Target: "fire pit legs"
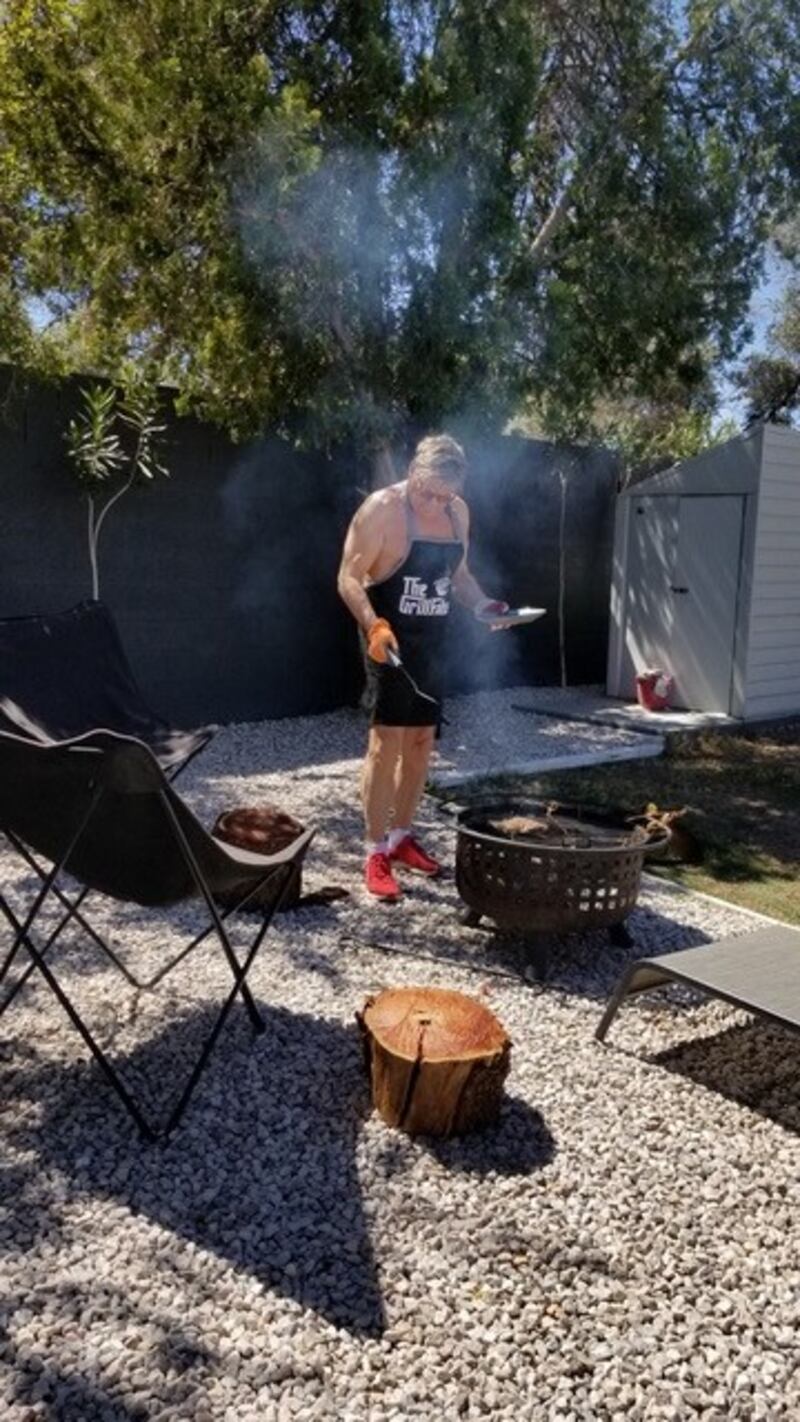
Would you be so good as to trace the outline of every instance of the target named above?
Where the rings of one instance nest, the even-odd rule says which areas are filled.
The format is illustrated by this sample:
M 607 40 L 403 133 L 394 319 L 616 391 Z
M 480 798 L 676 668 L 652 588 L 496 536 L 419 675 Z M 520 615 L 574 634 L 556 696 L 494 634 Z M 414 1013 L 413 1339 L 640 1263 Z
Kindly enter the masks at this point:
M 534 979 L 537 983 L 543 983 L 546 979 L 549 966 L 550 951 L 547 940 L 529 939 L 527 944 L 531 949 L 531 967 Z
M 517 932 L 515 936 L 524 940 L 524 944 L 530 955 L 528 965 L 531 969 L 536 982 L 543 982 L 547 975 L 550 953 L 548 936 L 525 932 L 521 934 Z M 465 909 L 459 916 L 460 925 L 470 928 L 476 928 L 482 925 L 483 916 L 479 911 L 472 909 Z M 484 927 L 487 932 L 497 932 L 497 926 L 487 922 Z
M 624 921 L 616 924 L 611 925 L 608 930 L 610 943 L 615 947 L 630 948 L 634 946 L 634 941 Z

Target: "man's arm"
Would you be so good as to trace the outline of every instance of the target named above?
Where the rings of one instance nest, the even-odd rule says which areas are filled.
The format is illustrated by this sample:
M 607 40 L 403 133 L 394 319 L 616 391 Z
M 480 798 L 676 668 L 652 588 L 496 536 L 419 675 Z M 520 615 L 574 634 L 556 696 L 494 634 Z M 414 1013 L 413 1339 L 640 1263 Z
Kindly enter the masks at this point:
M 380 511 L 370 497 L 357 511 L 348 529 L 337 581 L 338 591 L 353 616 L 364 631 L 368 632 L 377 618 L 365 588 L 365 583 L 380 554 L 383 540 Z

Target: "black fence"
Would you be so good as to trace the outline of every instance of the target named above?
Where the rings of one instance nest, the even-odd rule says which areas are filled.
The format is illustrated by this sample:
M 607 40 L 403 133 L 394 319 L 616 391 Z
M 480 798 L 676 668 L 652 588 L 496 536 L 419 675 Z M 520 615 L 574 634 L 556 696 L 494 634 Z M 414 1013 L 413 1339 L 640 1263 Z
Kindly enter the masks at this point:
M 148 700 L 175 720 L 251 720 L 327 710 L 358 701 L 362 678 L 355 627 L 336 593 L 336 574 L 346 526 L 362 495 L 352 460 L 298 452 L 274 437 L 239 448 L 215 430 L 190 419 L 169 419 L 168 477 L 133 490 L 111 511 L 100 542 L 101 598 L 111 607 Z M 615 478 L 613 459 L 604 451 L 563 452 L 538 441 L 499 437 L 492 441 L 468 439 L 473 571 L 491 595 L 549 608 L 543 621 L 508 633 L 489 634 L 460 610 L 453 619 L 448 680 L 453 691 L 526 683 L 547 684 L 559 679 L 557 622 L 559 498 L 558 468 L 568 469 L 566 536 L 567 673 L 572 683 L 601 681 L 605 674 Z M 11 372 L 0 373 L 0 616 L 60 610 L 91 594 L 85 501 L 66 460 L 63 430 L 78 407 L 78 382 L 19 390 Z

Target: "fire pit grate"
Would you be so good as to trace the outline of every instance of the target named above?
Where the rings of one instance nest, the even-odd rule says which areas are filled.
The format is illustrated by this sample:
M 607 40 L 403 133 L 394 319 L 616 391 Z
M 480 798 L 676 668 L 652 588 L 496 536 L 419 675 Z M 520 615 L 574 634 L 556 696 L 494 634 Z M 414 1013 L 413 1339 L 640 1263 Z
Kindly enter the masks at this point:
M 669 834 L 655 838 L 625 824 L 621 817 L 572 806 L 549 807 L 539 802 L 472 806 L 459 815 L 456 856 L 457 890 L 469 910 L 465 923 L 475 926 L 484 914 L 502 929 L 533 933 L 562 933 L 620 926 L 637 902 L 644 859 L 649 850 L 663 847 Z M 625 937 L 624 929 L 615 936 Z

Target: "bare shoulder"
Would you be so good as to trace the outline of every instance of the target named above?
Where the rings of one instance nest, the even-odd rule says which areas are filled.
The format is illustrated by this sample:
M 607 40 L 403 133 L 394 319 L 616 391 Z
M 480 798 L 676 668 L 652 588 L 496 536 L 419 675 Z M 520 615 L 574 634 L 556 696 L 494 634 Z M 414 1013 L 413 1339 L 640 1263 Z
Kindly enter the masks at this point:
M 368 495 L 356 512 L 353 523 L 366 529 L 389 531 L 397 521 L 404 518 L 404 501 L 403 486 L 398 484 L 379 489 Z

